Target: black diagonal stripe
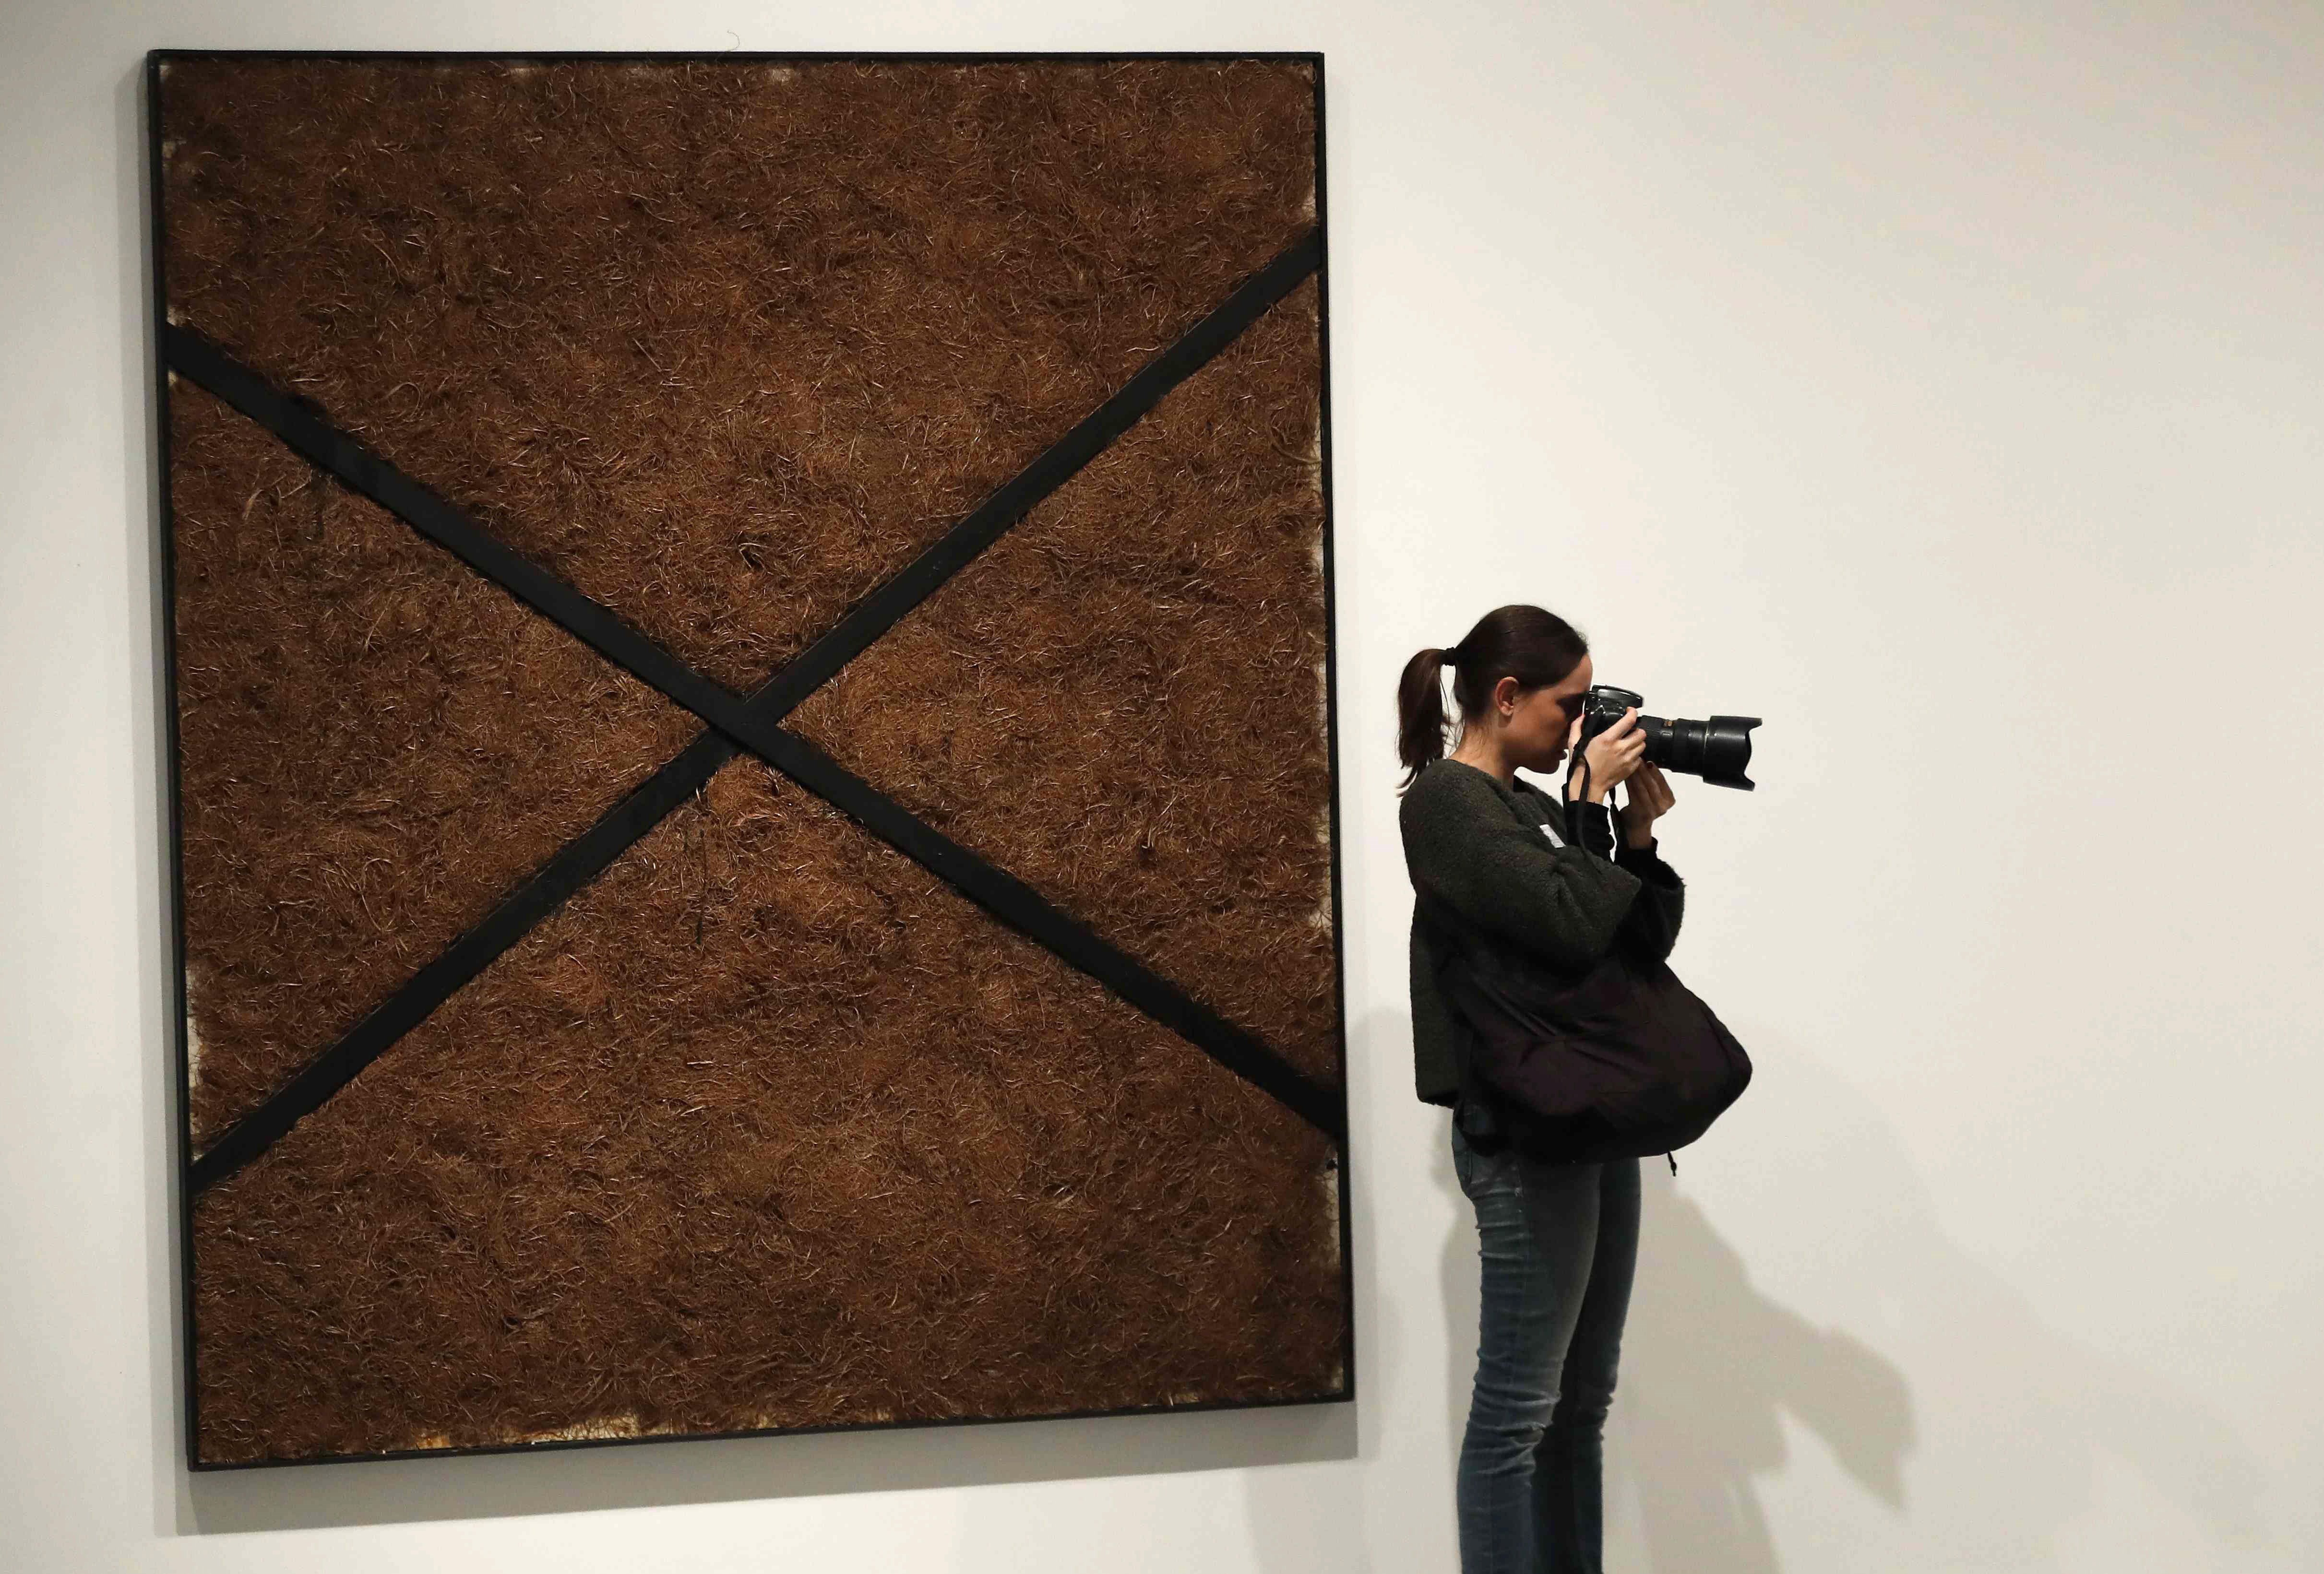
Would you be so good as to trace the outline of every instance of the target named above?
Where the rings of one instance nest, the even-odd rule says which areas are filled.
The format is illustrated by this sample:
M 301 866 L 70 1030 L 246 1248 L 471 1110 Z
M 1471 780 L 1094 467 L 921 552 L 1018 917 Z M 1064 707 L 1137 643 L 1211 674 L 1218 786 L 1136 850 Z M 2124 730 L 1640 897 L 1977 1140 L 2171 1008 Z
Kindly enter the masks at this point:
M 752 750 L 802 786 L 839 807 L 869 831 L 949 882 L 980 906 L 1211 1055 L 1219 1063 L 1268 1093 L 1336 1141 L 1344 1139 L 1344 1116 L 1337 1092 L 1315 1083 L 1253 1036 L 1212 1011 L 1043 897 L 1036 889 L 930 827 L 802 737 L 776 727 L 763 750 L 754 742 Z
M 337 1091 L 702 786 L 736 751 L 731 741 L 715 732 L 706 732 L 652 778 L 624 797 L 588 829 L 564 847 L 495 908 L 254 1111 L 230 1128 L 194 1161 L 189 1178 L 193 1191 L 200 1192 L 252 1161 Z
M 1321 232 L 1311 230 L 1240 287 L 1213 313 L 1158 354 L 1117 392 L 905 568 L 881 585 L 753 696 L 753 707 L 779 721 L 935 591 L 1215 355 L 1321 264 Z
M 163 330 L 170 365 L 272 430 L 317 466 L 410 522 L 468 565 L 959 888 L 967 895 L 1340 1140 L 1345 1118 L 1337 1098 L 1285 1063 L 1259 1041 L 1213 1013 L 986 861 L 951 842 L 775 723 L 973 559 L 1319 266 L 1321 235 L 1312 230 L 1139 373 L 1130 382 L 745 701 L 696 673 L 595 602 L 501 545 L 460 511 L 198 336 L 171 324 Z M 521 886 L 501 907 L 207 1151 L 193 1166 L 197 1191 L 255 1158 L 694 792 L 735 750 L 708 732 Z
M 487 578 L 687 709 L 709 721 L 712 710 L 742 703 L 733 692 L 699 674 L 603 605 L 499 541 L 457 507 L 317 415 L 310 405 L 286 395 L 204 336 L 175 324 L 162 329 L 170 366 L 274 433 L 301 456 L 355 492 L 382 505 Z

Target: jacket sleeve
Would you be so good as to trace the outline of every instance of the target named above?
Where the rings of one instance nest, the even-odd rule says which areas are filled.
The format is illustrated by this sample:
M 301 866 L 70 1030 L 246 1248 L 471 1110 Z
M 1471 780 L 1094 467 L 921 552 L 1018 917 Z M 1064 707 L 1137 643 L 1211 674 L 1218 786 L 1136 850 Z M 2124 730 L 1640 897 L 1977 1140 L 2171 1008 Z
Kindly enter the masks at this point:
M 1556 968 L 1584 971 L 1609 950 L 1643 883 L 1638 876 L 1577 845 L 1555 846 L 1539 829 L 1520 824 L 1488 780 L 1473 772 L 1425 769 L 1406 790 L 1398 811 L 1408 870 L 1418 901 L 1449 910 L 1461 923 L 1539 957 Z
M 1651 842 L 1646 849 L 1635 850 L 1624 845 L 1616 854 L 1618 864 L 1639 878 L 1642 886 L 1618 932 L 1620 943 L 1634 953 L 1653 961 L 1666 960 L 1674 948 L 1683 916 L 1684 888 L 1678 874 L 1660 858 L 1657 846 Z

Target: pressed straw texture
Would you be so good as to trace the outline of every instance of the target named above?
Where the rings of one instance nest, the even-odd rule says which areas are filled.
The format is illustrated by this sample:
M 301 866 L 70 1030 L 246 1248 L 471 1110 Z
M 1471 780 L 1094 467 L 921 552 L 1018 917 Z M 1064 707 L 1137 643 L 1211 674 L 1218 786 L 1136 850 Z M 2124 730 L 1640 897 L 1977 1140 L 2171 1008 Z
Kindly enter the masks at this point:
M 1024 465 L 1313 222 L 1313 75 L 1301 64 L 637 66 L 592 62 L 539 67 L 220 60 L 179 63 L 164 80 L 171 308 L 280 385 L 318 400 L 337 423 L 712 677 L 743 688 L 766 677 Z
M 791 724 L 947 834 L 998 860 L 1164 976 L 1176 980 L 1322 1082 L 1337 1080 L 1338 979 L 1331 897 L 1331 766 L 1327 749 L 1317 290 L 1307 281 L 799 709 Z
M 1345 1393 L 1350 1358 L 1334 1145 L 1293 1114 L 776 771 L 740 758 L 275 1146 L 193 1203 L 197 1458 L 217 1464 L 534 1441 L 1311 1399 Z M 161 85 L 168 313 L 207 336 L 713 678 L 746 690 L 780 668 L 1314 223 L 1314 76 L 1303 61 L 903 64 L 217 59 L 171 60 Z M 1319 289 L 1309 280 L 807 701 L 785 723 L 1329 1087 L 1342 1082 L 1327 725 Z M 168 397 L 192 1126 L 198 1148 L 248 1112 L 696 735 L 702 725 L 188 382 Z
M 206 1194 L 197 1207 L 200 1406 L 207 1459 L 512 1442 L 566 1430 L 715 1431 L 1312 1396 L 1335 1387 L 1345 1358 L 1329 1142 L 1288 1112 L 762 765 L 742 760 L 261 1161 Z
M 185 924 L 194 1069 L 189 1104 L 198 1145 L 247 1111 L 486 913 L 508 888 L 687 743 L 700 723 L 477 576 L 390 514 L 319 475 L 273 437 L 200 389 L 178 379 L 170 399 Z

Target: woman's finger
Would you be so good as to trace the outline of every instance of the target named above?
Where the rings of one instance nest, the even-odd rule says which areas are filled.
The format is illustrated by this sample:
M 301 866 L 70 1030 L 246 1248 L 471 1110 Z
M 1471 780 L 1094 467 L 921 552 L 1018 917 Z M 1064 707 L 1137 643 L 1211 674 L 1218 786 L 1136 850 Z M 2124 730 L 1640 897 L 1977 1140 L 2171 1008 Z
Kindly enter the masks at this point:
M 1628 806 L 1635 806 L 1649 819 L 1658 816 L 1668 809 L 1674 798 L 1659 767 L 1646 762 L 1626 782 L 1629 792 Z

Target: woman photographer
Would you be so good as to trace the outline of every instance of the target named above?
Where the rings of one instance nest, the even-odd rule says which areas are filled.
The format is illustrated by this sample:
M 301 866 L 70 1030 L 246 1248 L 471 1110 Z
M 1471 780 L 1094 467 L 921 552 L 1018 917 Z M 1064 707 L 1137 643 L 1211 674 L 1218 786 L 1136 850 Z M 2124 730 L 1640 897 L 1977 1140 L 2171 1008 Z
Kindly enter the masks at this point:
M 1516 778 L 1517 769 L 1554 773 L 1578 739 L 1592 670 L 1586 641 L 1567 621 L 1538 607 L 1514 603 L 1489 612 L 1451 649 L 1423 649 L 1406 665 L 1398 690 L 1399 756 L 1412 773 L 1400 789 L 1399 824 L 1416 897 L 1411 979 L 1418 1096 L 1453 1108 L 1450 1138 L 1456 1174 L 1476 1213 L 1481 1266 L 1479 1361 L 1455 1484 L 1462 1574 L 1595 1574 L 1600 1569 L 1602 1431 L 1613 1390 L 1638 1239 L 1640 1162 L 1558 1163 L 1527 1108 L 1469 1064 L 1435 977 L 1444 957 L 1463 945 L 1511 946 L 1555 976 L 1581 978 L 1618 944 L 1659 960 L 1674 943 L 1683 906 L 1682 885 L 1657 851 L 1653 825 L 1674 800 L 1663 771 L 1647 762 L 1635 710 L 1590 741 L 1572 802 Z M 1457 747 L 1447 756 L 1441 674 L 1450 667 L 1460 713 Z

